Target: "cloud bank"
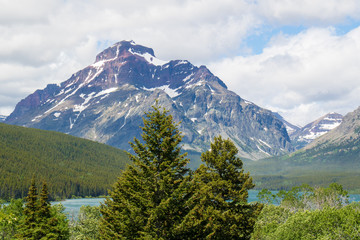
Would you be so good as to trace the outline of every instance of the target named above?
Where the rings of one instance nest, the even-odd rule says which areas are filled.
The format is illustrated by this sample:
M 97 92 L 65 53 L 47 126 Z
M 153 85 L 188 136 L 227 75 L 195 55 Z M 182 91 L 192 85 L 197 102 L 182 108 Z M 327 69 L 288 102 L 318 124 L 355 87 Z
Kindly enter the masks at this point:
M 360 72 L 355 66 L 358 61 L 358 25 L 360 13 L 360 5 L 357 0 L 332 0 L 324 1 L 254 0 L 201 0 L 183 1 L 175 0 L 143 1 L 131 1 L 105 0 L 101 1 L 25 0 L 20 1 L 0 0 L 0 114 L 9 114 L 17 102 L 39 88 L 43 88 L 50 83 L 58 83 L 67 79 L 71 74 L 92 63 L 97 53 L 117 41 L 133 39 L 140 44 L 153 48 L 158 58 L 166 60 L 175 59 L 186 59 L 197 65 L 208 65 L 211 70 L 225 81 L 229 88 L 241 96 L 261 106 L 282 112 L 285 117 L 297 124 L 303 124 L 330 110 L 345 113 L 360 105 L 356 92 L 359 84 L 355 83 Z M 265 47 L 260 54 L 254 55 L 251 38 L 261 39 L 263 33 L 272 33 L 270 42 L 264 43 Z M 300 26 L 305 30 L 289 35 L 281 31 L 284 26 L 296 27 Z M 344 35 L 338 33 L 343 27 L 353 29 Z
M 249 99 L 260 105 L 281 113 L 292 123 L 303 125 L 329 112 L 334 111 L 344 114 L 355 109 L 360 103 L 359 65 L 360 61 L 360 27 L 342 36 L 337 36 L 331 28 L 325 29 L 313 28 L 294 36 L 279 35 L 274 37 L 270 43 L 261 54 L 252 56 L 228 58 L 209 65 L 213 72 L 223 79 L 230 89 L 236 92 L 245 99 Z

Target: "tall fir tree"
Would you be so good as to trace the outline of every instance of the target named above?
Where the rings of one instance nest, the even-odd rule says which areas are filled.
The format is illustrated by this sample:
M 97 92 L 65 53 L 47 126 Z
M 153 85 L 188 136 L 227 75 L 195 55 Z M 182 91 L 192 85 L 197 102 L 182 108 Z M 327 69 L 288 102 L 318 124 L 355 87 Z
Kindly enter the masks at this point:
M 31 181 L 28 195 L 26 198 L 26 203 L 24 209 L 24 214 L 25 218 L 22 224 L 21 230 L 17 235 L 18 238 L 23 239 L 32 239 L 36 240 L 41 239 L 68 239 L 69 235 L 68 222 L 64 214 L 57 209 L 56 207 L 52 207 L 49 201 L 48 196 L 49 194 L 46 182 L 44 181 L 42 185 L 42 189 L 40 195 L 37 194 L 37 189 L 34 176 Z
M 51 206 L 49 202 L 49 194 L 47 185 L 46 181 L 43 181 L 42 188 L 40 195 L 39 202 L 39 215 L 40 219 L 47 219 L 51 217 L 51 213 L 50 210 Z
M 181 154 L 180 144 L 182 137 L 178 129 L 178 125 L 174 123 L 172 116 L 168 115 L 168 111 L 160 107 L 157 102 L 153 110 L 145 113 L 144 124 L 142 138 L 143 142 L 135 138 L 131 145 L 135 154 L 129 154 L 132 164 L 124 170 L 110 192 L 110 197 L 106 199 L 101 208 L 102 217 L 100 230 L 102 239 L 180 239 L 174 232 L 174 226 L 180 223 L 182 218 L 186 214 L 183 207 L 186 199 L 190 177 L 186 174 L 190 171 L 186 166 L 189 160 L 186 158 L 186 154 Z
M 210 150 L 202 154 L 201 159 L 204 163 L 195 171 L 193 181 L 192 179 L 193 194 L 187 203 L 187 207 L 191 209 L 181 224 L 177 226 L 177 231 L 183 235 L 183 239 L 249 239 L 253 230 L 256 219 L 262 208 L 262 204 L 247 204 L 248 191 L 254 187 L 252 180 L 248 173 L 244 173 L 242 161 L 236 155 L 238 151 L 233 143 L 229 140 L 224 140 L 220 137 L 215 137 Z
M 33 233 L 37 230 L 38 214 L 39 209 L 38 198 L 37 188 L 36 186 L 35 177 L 33 176 L 31 180 L 31 184 L 29 188 L 28 194 L 25 200 L 26 200 L 25 206 L 24 209 L 24 220 L 22 224 L 21 223 L 21 228 L 20 232 L 18 236 L 25 239 L 36 239 L 34 238 L 33 237 Z

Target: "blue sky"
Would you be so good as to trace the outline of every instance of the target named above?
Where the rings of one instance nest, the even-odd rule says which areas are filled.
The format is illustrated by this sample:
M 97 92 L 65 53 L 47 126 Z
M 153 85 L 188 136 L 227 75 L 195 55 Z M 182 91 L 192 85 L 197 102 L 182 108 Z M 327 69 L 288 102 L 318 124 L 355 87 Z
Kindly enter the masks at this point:
M 294 25 L 287 25 L 278 27 L 274 27 L 270 25 L 263 25 L 261 31 L 260 29 L 258 34 L 254 34 L 250 36 L 245 39 L 245 45 L 249 47 L 251 50 L 251 52 L 247 54 L 260 54 L 267 45 L 274 35 L 275 36 L 281 34 L 290 35 L 294 35 L 298 34 L 303 31 L 306 30 L 306 27 L 299 25 L 300 26 Z
M 205 65 L 225 82 L 230 90 L 235 92 L 245 99 L 266 108 L 277 111 L 293 124 L 304 125 L 329 112 L 349 113 L 360 105 L 360 67 L 360 2 L 356 0 L 258 0 L 184 0 L 131 1 L 117 0 L 84 0 L 74 1 L 52 0 L 22 0 L 16 1 L 0 0 L 0 114 L 6 115 L 11 113 L 17 103 L 37 89 L 41 89 L 50 83 L 59 83 L 66 80 L 75 72 L 94 62 L 96 54 L 103 49 L 118 41 L 133 39 L 136 43 L 153 48 L 157 57 L 164 60 L 185 59 L 196 65 Z

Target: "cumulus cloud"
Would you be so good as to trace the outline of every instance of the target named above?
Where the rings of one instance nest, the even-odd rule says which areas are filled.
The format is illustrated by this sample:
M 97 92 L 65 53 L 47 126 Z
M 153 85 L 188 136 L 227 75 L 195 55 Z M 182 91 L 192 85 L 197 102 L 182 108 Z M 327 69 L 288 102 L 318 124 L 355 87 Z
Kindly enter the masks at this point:
M 230 58 L 211 64 L 210 68 L 234 91 L 244 98 L 252 101 L 260 105 L 283 113 L 285 117 L 296 124 L 303 125 L 329 112 L 336 111 L 344 114 L 356 108 L 360 103 L 359 87 L 359 75 L 358 64 L 360 60 L 360 27 L 342 36 L 337 36 L 332 28 L 312 28 L 294 36 L 279 35 L 274 37 L 271 42 L 260 55 Z
M 36 0 L 32 1 L 22 0 L 0 0 L 0 83 L 2 87 L 0 91 L 0 114 L 8 114 L 18 101 L 39 88 L 43 88 L 50 83 L 58 83 L 67 79 L 71 74 L 92 63 L 99 51 L 118 41 L 131 39 L 140 44 L 153 48 L 157 57 L 164 60 L 177 59 L 186 59 L 197 65 L 212 63 L 210 68 L 228 84 L 230 89 L 262 106 L 276 108 L 286 112 L 289 117 L 295 106 L 303 106 L 301 111 L 305 114 L 305 109 L 313 109 L 309 104 L 337 99 L 334 103 L 339 105 L 346 104 L 345 96 L 357 96 L 349 88 L 337 86 L 334 77 L 347 60 L 347 72 L 342 74 L 344 79 L 352 79 L 357 72 L 356 66 L 351 69 L 351 60 L 358 61 L 353 52 L 357 41 L 356 30 L 342 37 L 337 37 L 333 30 L 327 26 L 335 24 L 345 24 L 349 21 L 358 20 L 360 15 L 360 7 L 356 0 L 332 0 L 324 1 L 305 0 L 300 2 L 293 0 L 264 0 L 260 1 L 238 0 L 185 0 L 134 1 L 116 0 L 90 1 Z M 260 55 L 252 55 L 246 40 L 249 36 L 262 34 L 264 28 L 280 28 L 285 25 L 304 25 L 308 28 L 317 27 L 295 36 L 277 35 Z M 329 79 L 328 89 L 319 90 L 325 79 Z M 305 90 L 306 85 L 312 81 L 313 88 Z M 353 48 L 343 46 L 345 42 Z M 269 99 L 265 101 L 259 95 Z M 293 119 L 298 118 L 294 112 Z
M 345 22 L 351 19 L 360 19 L 360 6 L 358 0 L 327 0 L 326 2 L 317 0 L 304 0 L 300 1 L 278 0 L 261 0 L 256 7 L 258 14 L 262 16 L 273 23 L 284 24 L 303 24 L 307 25 L 320 24 L 337 24 L 340 22 Z

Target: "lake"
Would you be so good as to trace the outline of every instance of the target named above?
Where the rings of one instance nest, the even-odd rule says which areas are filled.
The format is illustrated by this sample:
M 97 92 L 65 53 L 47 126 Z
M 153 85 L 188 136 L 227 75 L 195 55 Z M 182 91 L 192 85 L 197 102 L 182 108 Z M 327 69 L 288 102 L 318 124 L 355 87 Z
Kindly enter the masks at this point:
M 102 201 L 103 203 L 104 199 L 105 198 L 83 198 L 79 199 L 68 199 L 63 201 L 57 202 L 52 202 L 52 204 L 56 204 L 61 203 L 65 208 L 65 212 L 70 218 L 72 217 L 76 217 L 78 214 L 81 206 L 85 205 L 94 206 L 99 206 Z M 258 200 L 257 195 L 259 191 L 260 190 L 250 190 L 249 193 L 249 197 L 248 201 L 250 202 L 254 202 Z M 354 202 L 355 201 L 360 202 L 360 194 L 350 194 L 349 196 L 349 200 L 350 202 Z

